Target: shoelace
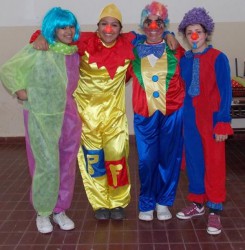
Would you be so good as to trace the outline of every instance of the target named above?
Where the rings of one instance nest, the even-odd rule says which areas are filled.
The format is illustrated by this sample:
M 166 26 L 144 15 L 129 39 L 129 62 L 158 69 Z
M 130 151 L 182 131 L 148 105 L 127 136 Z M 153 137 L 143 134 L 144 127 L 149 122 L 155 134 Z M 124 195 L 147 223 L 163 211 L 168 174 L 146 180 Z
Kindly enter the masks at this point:
M 217 228 L 220 229 L 221 227 L 220 220 L 219 216 L 214 214 L 210 214 L 209 217 L 208 225 L 211 227 Z
M 62 212 L 58 214 L 60 220 L 63 225 L 65 224 L 66 216 L 64 212 Z
M 185 214 L 189 214 L 195 210 L 196 210 L 197 206 L 194 204 L 191 205 L 183 209 L 183 211 Z
M 49 224 L 49 217 L 45 217 L 39 216 L 39 217 L 41 224 Z

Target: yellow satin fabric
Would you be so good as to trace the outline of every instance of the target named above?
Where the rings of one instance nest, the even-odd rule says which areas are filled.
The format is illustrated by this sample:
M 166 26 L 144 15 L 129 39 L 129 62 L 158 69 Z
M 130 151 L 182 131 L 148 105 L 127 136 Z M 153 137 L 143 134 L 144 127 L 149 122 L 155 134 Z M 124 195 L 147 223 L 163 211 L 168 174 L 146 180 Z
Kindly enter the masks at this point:
M 152 67 L 147 57 L 144 57 L 141 62 L 141 68 L 142 76 L 145 88 L 148 105 L 149 111 L 149 116 L 151 116 L 154 112 L 158 110 L 162 112 L 164 114 L 166 114 L 166 77 L 168 69 L 167 54 L 165 53 L 161 58 L 156 61 L 156 64 Z M 159 79 L 155 83 L 152 79 L 152 75 L 157 75 Z M 154 91 L 158 91 L 160 95 L 159 96 L 158 98 L 153 97 L 153 92 L 156 92 Z
M 102 149 L 104 152 L 105 161 L 116 161 L 125 157 L 128 179 L 129 181 L 129 173 L 127 161 L 129 150 L 129 145 L 128 126 L 125 111 L 125 75 L 130 61 L 126 61 L 125 65 L 118 67 L 115 77 L 111 79 L 105 67 L 98 68 L 96 63 L 88 64 L 88 55 L 86 52 L 81 61 L 80 70 L 80 78 L 77 90 L 75 91 L 74 96 L 78 106 L 78 110 L 82 121 L 82 131 L 81 144 L 88 150 L 98 150 Z M 94 210 L 102 208 L 126 207 L 130 200 L 130 180 L 127 185 L 121 186 L 115 188 L 108 185 L 108 178 L 106 174 L 99 177 L 92 177 L 93 171 L 91 167 L 91 161 L 97 161 L 96 156 L 87 159 L 88 165 L 88 173 L 86 170 L 85 157 L 82 148 L 80 148 L 78 159 L 79 166 L 87 196 Z M 119 165 L 115 166 L 109 167 L 116 170 L 111 173 L 117 174 L 122 166 Z M 113 175 L 113 180 L 117 179 Z

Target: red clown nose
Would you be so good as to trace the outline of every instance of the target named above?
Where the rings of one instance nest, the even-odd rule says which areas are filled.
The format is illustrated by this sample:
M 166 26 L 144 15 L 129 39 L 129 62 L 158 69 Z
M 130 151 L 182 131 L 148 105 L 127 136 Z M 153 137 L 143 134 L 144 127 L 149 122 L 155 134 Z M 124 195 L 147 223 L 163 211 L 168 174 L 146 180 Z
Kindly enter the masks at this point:
M 157 22 L 154 20 L 150 23 L 149 28 L 152 29 L 157 29 L 158 27 Z
M 199 35 L 195 32 L 191 34 L 191 39 L 193 40 L 197 40 L 199 37 Z
M 110 33 L 112 30 L 112 28 L 110 24 L 107 24 L 104 30 L 106 33 Z

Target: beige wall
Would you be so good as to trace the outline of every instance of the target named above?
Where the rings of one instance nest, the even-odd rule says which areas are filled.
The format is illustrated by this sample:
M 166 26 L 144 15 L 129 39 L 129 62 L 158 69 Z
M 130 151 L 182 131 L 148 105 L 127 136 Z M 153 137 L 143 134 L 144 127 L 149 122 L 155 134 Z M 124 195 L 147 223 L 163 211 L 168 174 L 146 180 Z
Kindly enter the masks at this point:
M 231 68 L 233 76 L 235 73 L 234 61 L 237 57 L 238 59 L 240 69 L 239 74 L 243 74 L 243 64 L 245 60 L 245 48 L 244 44 L 245 38 L 245 22 L 235 22 L 227 23 L 224 22 L 216 24 L 215 32 L 212 39 L 212 45 L 226 53 L 230 61 Z M 3 88 L 2 84 L 0 84 L 0 137 L 16 137 L 24 135 L 24 130 L 22 114 L 22 105 Z M 12 56 L 26 44 L 30 36 L 36 27 L 29 26 L 27 27 L 0 27 L 1 46 L 0 47 L 0 65 L 1 65 Z M 129 133 L 134 135 L 133 126 L 133 117 L 131 103 L 131 86 L 130 82 L 127 86 L 127 111 L 129 123 Z M 177 31 L 177 24 L 171 24 L 170 30 L 175 32 L 177 37 L 181 44 L 185 47 L 181 37 L 178 36 Z M 137 30 L 137 25 L 124 25 L 124 31 Z M 95 30 L 96 26 L 82 26 L 82 30 Z M 238 126 L 244 126 L 244 125 L 238 124 Z

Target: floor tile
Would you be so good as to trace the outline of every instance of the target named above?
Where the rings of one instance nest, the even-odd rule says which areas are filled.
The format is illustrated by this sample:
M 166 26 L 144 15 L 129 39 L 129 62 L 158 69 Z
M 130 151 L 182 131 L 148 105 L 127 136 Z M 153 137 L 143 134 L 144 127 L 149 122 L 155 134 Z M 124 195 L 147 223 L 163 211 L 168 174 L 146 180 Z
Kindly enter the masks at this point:
M 29 201 L 29 193 L 31 181 L 28 171 L 25 148 L 24 144 L 0 144 L 0 186 L 1 190 L 0 199 L 0 250 L 7 250 L 55 250 L 136 250 L 206 250 L 228 250 L 245 249 L 245 140 L 227 140 L 226 148 L 227 158 L 227 200 L 224 204 L 224 210 L 221 214 L 223 230 L 221 234 L 214 236 L 208 235 L 206 231 L 207 213 L 203 216 L 189 220 L 180 220 L 174 215 L 188 204 L 186 197 L 188 190 L 188 183 L 185 171 L 181 171 L 178 189 L 174 206 L 170 208 L 173 218 L 167 221 L 157 221 L 156 216 L 152 222 L 138 221 L 138 197 L 140 189 L 137 166 L 137 153 L 135 143 L 131 141 L 129 160 L 132 187 L 131 192 L 131 202 L 125 210 L 126 214 L 126 219 L 122 221 L 97 221 L 94 217 L 94 213 L 87 199 L 78 168 L 76 175 L 76 182 L 72 206 L 66 213 L 75 221 L 76 229 L 69 231 L 63 231 L 56 224 L 52 233 L 44 235 L 37 232 L 35 219 L 36 215 Z

